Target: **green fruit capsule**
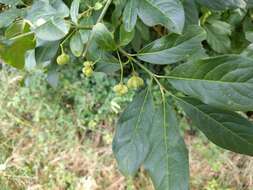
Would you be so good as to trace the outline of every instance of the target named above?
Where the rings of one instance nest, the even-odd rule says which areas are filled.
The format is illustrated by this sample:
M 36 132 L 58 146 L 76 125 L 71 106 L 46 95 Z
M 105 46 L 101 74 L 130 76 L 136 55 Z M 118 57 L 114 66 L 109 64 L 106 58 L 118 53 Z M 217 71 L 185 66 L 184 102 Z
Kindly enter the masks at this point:
M 70 59 L 69 55 L 68 55 L 64 53 L 62 54 L 61 55 L 57 57 L 57 64 L 59 65 L 63 65 L 68 63 Z
M 128 91 L 128 87 L 125 85 L 121 83 L 119 84 L 117 84 L 117 85 L 113 87 L 113 91 L 118 95 L 121 96 L 125 95 Z
M 91 66 L 85 66 L 82 70 L 83 74 L 87 77 L 91 77 L 92 76 L 94 71 L 93 70 Z
M 128 80 L 127 84 L 128 88 L 133 89 L 137 89 L 143 86 L 144 84 L 144 82 L 142 78 L 138 76 L 135 75 L 133 76 Z

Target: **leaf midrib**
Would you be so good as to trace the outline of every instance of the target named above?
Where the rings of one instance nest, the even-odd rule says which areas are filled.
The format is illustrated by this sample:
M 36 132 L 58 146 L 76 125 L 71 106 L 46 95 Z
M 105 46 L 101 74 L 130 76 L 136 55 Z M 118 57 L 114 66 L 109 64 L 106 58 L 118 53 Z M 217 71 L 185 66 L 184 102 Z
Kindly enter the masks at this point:
M 167 79 L 177 80 L 192 81 L 205 81 L 210 83 L 214 83 L 227 84 L 237 84 L 239 85 L 244 84 L 244 85 L 246 84 L 253 85 L 253 83 L 247 82 L 248 81 L 244 82 L 236 82 L 222 81 L 212 80 L 202 79 L 186 78 L 179 77 L 173 76 L 166 76 Z
M 242 141 L 247 143 L 248 144 L 253 146 L 253 143 L 251 143 L 246 140 L 245 140 L 240 136 L 235 133 L 231 130 L 230 130 L 224 126 L 212 117 L 207 114 L 194 105 L 187 102 L 180 98 L 176 96 L 174 96 L 174 97 L 187 104 L 191 106 L 196 110 L 200 112 L 208 118 L 210 119 L 220 126 L 226 131 L 227 131 L 231 134 L 235 136 L 241 140 Z

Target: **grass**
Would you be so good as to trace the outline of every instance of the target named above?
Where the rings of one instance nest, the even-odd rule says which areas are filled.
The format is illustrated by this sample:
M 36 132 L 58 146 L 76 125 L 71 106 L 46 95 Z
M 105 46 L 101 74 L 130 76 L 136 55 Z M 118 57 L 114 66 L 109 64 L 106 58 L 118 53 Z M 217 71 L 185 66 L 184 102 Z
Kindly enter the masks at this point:
M 153 190 L 152 186 L 146 174 L 142 170 L 135 180 L 124 178 L 119 172 L 112 154 L 111 145 L 115 124 L 119 114 L 132 97 L 132 93 L 125 97 L 116 97 L 110 88 L 117 82 L 101 74 L 96 74 L 94 78 L 89 80 L 84 79 L 71 73 L 64 72 L 60 79 L 60 86 L 56 89 L 50 88 L 46 82 L 39 77 L 30 80 L 30 87 L 20 87 L 19 82 L 23 75 L 5 68 L 0 73 L 1 84 L 0 103 L 0 190 L 126 190 Z M 185 138 L 190 154 L 191 176 L 191 190 L 253 190 L 253 159 L 248 157 L 235 154 L 221 149 L 211 143 L 200 133 L 191 129 L 185 120 L 181 120 L 181 126 L 185 131 Z

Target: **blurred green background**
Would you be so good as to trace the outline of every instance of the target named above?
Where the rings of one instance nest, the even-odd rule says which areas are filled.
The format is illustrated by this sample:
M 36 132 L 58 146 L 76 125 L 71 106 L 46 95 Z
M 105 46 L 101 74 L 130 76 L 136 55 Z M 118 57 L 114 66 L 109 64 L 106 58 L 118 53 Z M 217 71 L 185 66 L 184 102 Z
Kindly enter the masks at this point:
M 120 174 L 112 154 L 111 146 L 116 120 L 133 96 L 133 91 L 123 97 L 117 97 L 111 89 L 118 81 L 101 73 L 96 73 L 92 79 L 83 78 L 80 73 L 79 68 L 69 69 L 66 65 L 61 71 L 59 77 L 59 83 L 57 88 L 51 88 L 46 81 L 45 77 L 42 73 L 34 71 L 33 75 L 18 72 L 4 65 L 0 73 L 0 182 L 0 190 L 153 190 L 151 183 L 143 171 L 134 179 L 127 179 Z M 181 128 L 190 153 L 191 179 L 191 190 L 253 190 L 253 159 L 223 150 L 211 143 L 185 119 L 181 119 Z

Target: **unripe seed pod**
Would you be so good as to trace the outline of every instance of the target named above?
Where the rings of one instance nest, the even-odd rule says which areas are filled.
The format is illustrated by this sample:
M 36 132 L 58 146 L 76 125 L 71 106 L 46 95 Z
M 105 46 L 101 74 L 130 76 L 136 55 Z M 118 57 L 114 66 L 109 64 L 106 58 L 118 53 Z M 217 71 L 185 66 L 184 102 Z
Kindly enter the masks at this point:
M 63 65 L 68 63 L 70 59 L 69 55 L 68 55 L 64 53 L 61 54 L 61 55 L 57 57 L 57 61 L 56 59 L 58 65 Z
M 94 71 L 93 70 L 91 66 L 85 66 L 82 70 L 83 74 L 87 77 L 91 77 L 92 76 Z
M 142 78 L 138 76 L 135 75 L 133 76 L 128 80 L 127 84 L 128 88 L 134 89 L 138 89 L 138 88 L 143 86 L 144 84 L 144 82 Z

